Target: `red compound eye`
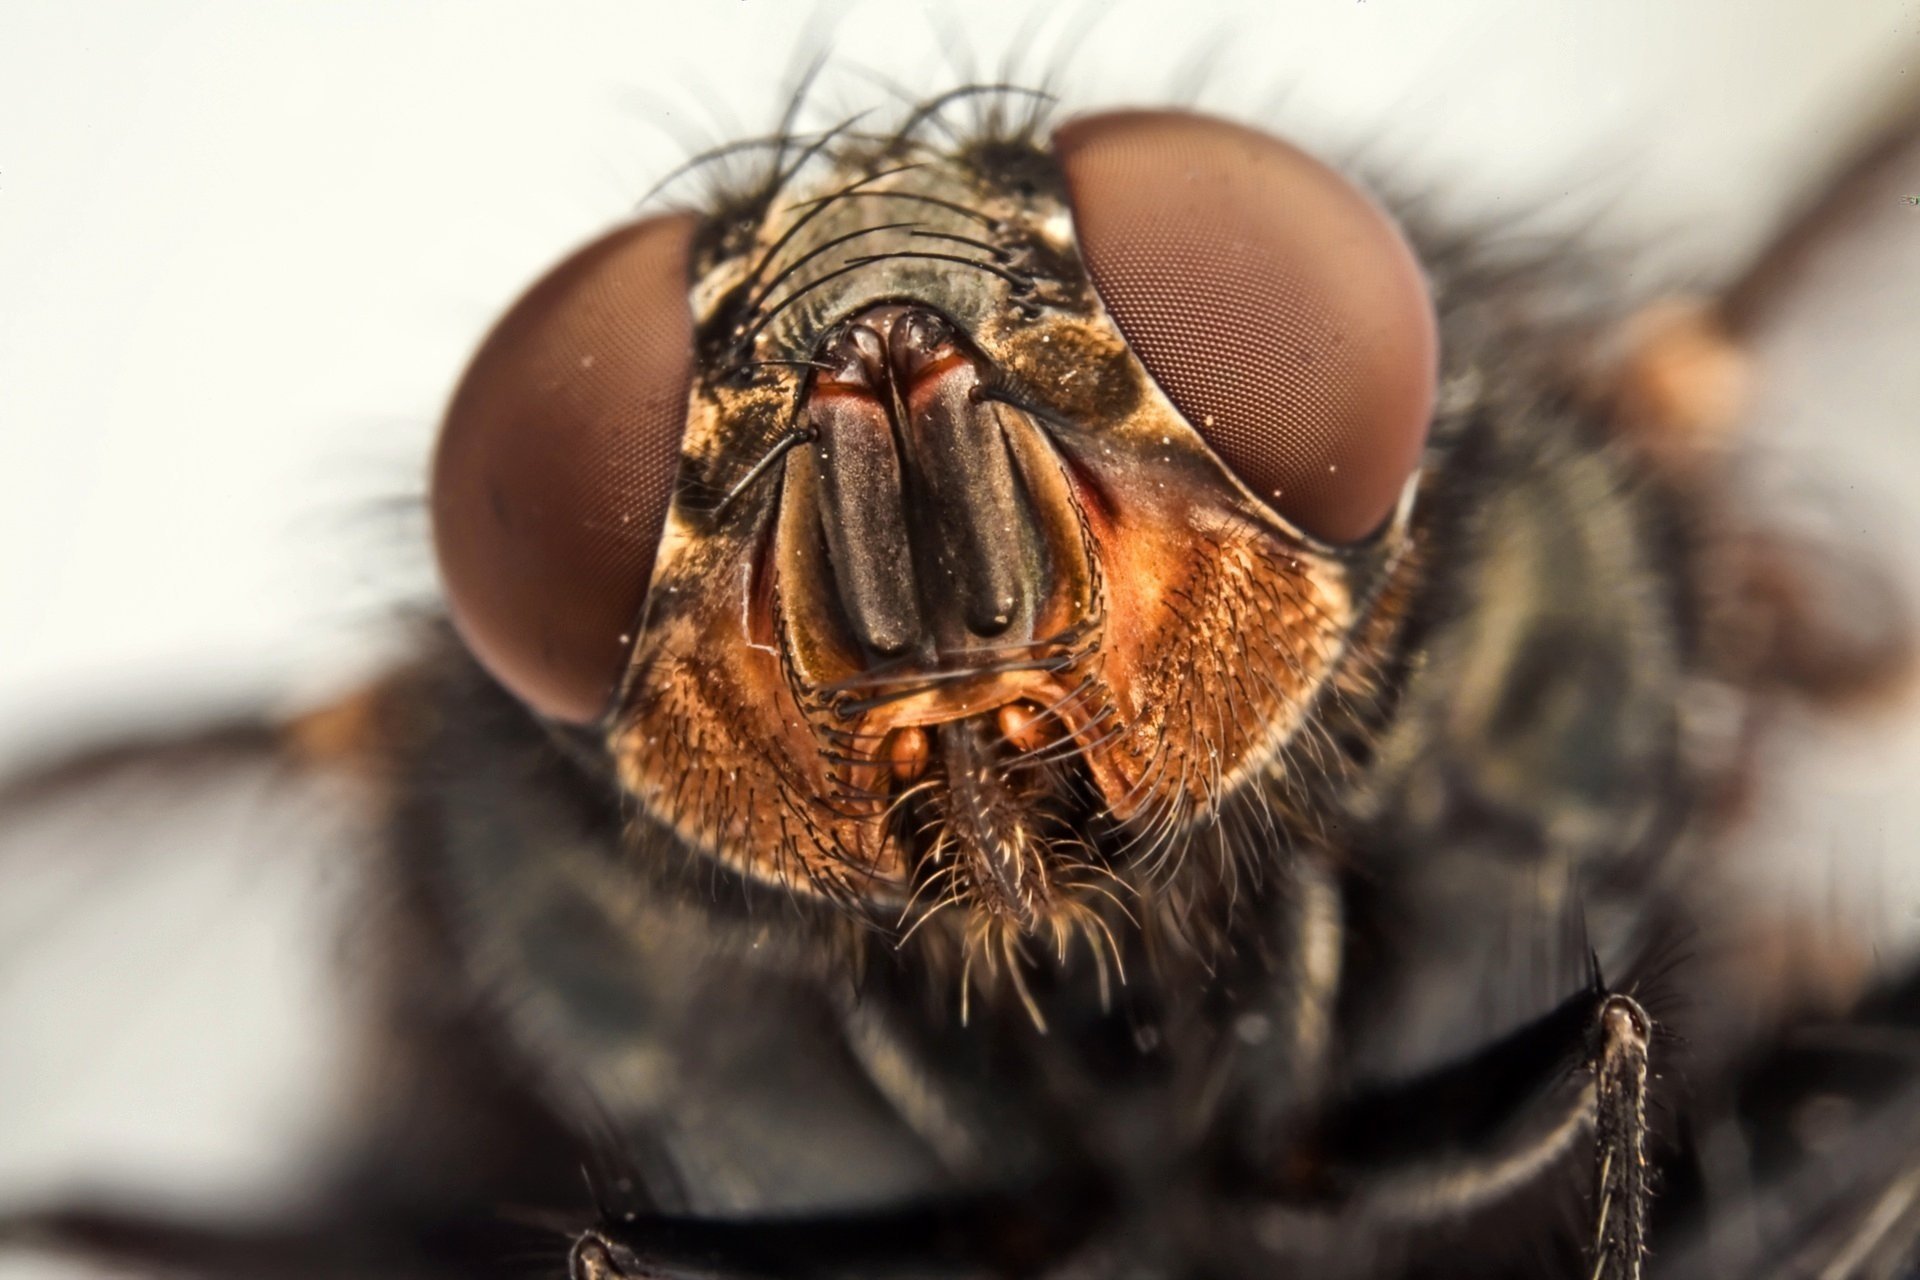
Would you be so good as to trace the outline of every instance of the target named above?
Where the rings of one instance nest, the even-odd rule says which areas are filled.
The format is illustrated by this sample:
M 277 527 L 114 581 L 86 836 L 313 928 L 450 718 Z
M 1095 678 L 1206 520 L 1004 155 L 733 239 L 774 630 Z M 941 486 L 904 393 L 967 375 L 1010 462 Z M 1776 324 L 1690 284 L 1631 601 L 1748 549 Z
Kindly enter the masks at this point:
M 692 323 L 688 301 L 688 252 L 695 219 L 669 214 L 622 228 L 578 251 L 532 288 L 498 323 L 465 373 L 444 421 L 433 465 L 431 503 L 435 549 L 456 627 L 481 663 L 518 697 L 549 718 L 584 724 L 602 716 L 627 661 L 664 527 L 685 427 L 692 358 Z
M 1375 533 L 1390 514 L 1422 451 L 1433 403 L 1437 348 L 1433 308 L 1414 254 L 1394 224 L 1352 184 L 1294 147 L 1238 125 L 1176 111 L 1126 111 L 1083 117 L 1056 130 L 1052 144 L 1066 177 L 1079 244 L 1094 285 L 1134 352 L 1177 408 L 1244 483 L 1290 523 L 1326 542 L 1349 543 Z

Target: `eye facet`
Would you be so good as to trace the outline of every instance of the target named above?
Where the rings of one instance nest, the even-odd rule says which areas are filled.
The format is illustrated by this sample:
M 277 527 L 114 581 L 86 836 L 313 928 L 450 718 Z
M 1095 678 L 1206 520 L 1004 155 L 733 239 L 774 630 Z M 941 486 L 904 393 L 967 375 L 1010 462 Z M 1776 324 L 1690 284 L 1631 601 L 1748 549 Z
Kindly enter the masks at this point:
M 455 625 L 482 665 L 541 715 L 582 724 L 601 717 L 627 661 L 665 523 L 685 428 L 692 359 L 692 323 L 688 301 L 688 254 L 695 218 L 666 214 L 622 228 L 581 249 L 541 280 L 501 318 L 470 364 L 447 411 L 433 464 L 431 498 L 434 544 Z
M 1291 146 L 1242 126 L 1177 111 L 1124 111 L 1079 118 L 1056 130 L 1052 144 L 1066 179 L 1079 244 L 1095 287 L 1132 349 L 1175 406 L 1247 487 L 1295 526 L 1329 543 L 1350 543 L 1374 533 L 1391 513 L 1421 454 L 1433 405 L 1437 348 L 1433 307 L 1414 254 L 1394 224 L 1347 180 Z

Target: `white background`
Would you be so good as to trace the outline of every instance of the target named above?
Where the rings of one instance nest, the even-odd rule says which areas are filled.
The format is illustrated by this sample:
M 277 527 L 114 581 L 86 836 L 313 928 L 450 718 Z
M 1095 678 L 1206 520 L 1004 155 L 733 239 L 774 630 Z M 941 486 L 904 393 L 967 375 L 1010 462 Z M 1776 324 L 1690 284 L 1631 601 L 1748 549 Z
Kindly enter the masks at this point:
M 1035 79 L 1057 65 L 1070 103 L 1151 102 L 1198 91 L 1201 106 L 1265 121 L 1336 155 L 1357 149 L 1454 210 L 1489 215 L 1555 201 L 1566 218 L 1597 214 L 1603 240 L 1644 246 L 1628 288 L 1722 270 L 1755 241 L 1817 161 L 1837 153 L 1886 92 L 1920 76 L 1920 6 L 1910 0 L 1635 0 L 1420 4 L 1391 0 L 1063 7 L 999 3 L 778 4 L 755 0 L 559 4 L 354 2 L 121 3 L 7 0 L 0 7 L 0 759 L 35 759 L 49 742 L 210 706 L 309 697 L 376 665 L 389 608 L 432 590 L 413 500 L 438 409 L 465 357 L 498 308 L 568 247 L 625 214 L 655 179 L 697 147 L 768 129 L 809 50 L 832 48 L 818 119 L 890 101 L 884 79 L 919 93 L 970 77 Z M 75 906 L 72 884 L 31 868 L 0 867 L 0 1201 L 46 1191 L 88 1172 L 135 1184 L 163 1176 L 181 1197 L 270 1196 L 327 1062 L 321 910 L 332 881 L 193 847 L 118 878 L 118 907 Z M 10 1278 L 53 1273 L 0 1262 Z

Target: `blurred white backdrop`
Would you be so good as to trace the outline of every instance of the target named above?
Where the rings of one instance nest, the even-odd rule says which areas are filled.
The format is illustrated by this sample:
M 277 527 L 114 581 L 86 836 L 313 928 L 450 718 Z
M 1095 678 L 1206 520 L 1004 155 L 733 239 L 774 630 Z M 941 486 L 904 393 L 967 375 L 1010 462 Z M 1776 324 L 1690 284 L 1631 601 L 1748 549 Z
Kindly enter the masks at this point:
M 1336 155 L 1356 150 L 1463 214 L 1490 214 L 1563 196 L 1570 212 L 1601 211 L 1608 240 L 1645 246 L 1636 290 L 1737 262 L 1823 157 L 1837 155 L 1886 93 L 1920 76 L 1920 4 L 1910 0 L 1720 0 L 1563 3 L 1372 0 L 1084 5 L 638 0 L 574 3 L 215 0 L 138 3 L 9 0 L 0 12 L 0 759 L 30 760 L 48 743 L 195 709 L 306 697 L 378 664 L 389 607 L 432 591 L 419 525 L 396 502 L 417 496 L 438 407 L 495 312 L 564 250 L 627 213 L 652 182 L 697 147 L 767 129 L 810 50 L 833 52 L 817 96 L 827 111 L 888 103 L 882 79 L 919 92 L 975 76 L 1036 76 L 1057 65 L 1072 105 L 1193 98 L 1203 107 L 1263 121 Z M 0 957 L 0 1200 L 47 1190 L 90 1171 L 124 1184 L 166 1175 L 190 1199 L 270 1187 L 327 1047 L 318 882 L 184 850 L 168 883 L 122 882 L 122 914 L 69 928 L 56 885 L 1 908 Z M 125 1048 L 117 1073 L 86 1064 L 103 1033 Z M 166 1041 L 198 1017 L 187 1058 Z M 0 1261 L 8 1278 L 55 1273 Z

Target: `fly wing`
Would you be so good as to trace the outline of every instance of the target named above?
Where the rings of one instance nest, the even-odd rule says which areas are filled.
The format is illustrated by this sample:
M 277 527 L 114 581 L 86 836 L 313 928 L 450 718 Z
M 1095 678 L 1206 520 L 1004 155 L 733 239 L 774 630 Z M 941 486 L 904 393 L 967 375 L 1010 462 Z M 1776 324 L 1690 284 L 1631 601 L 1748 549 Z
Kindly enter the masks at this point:
M 358 782 L 296 760 L 285 731 L 264 721 L 237 720 L 84 752 L 0 782 L 0 1215 L 86 1198 L 221 1212 L 273 1212 L 301 1201 L 330 1142 L 348 1045 L 336 983 L 339 929 L 368 833 Z M 0 1259 L 0 1276 L 16 1280 L 71 1273 L 8 1251 Z
M 1734 857 L 1702 892 L 1720 896 L 1707 918 L 1740 924 L 1739 936 L 1703 940 L 1743 956 L 1755 1008 L 1774 1011 L 1824 1004 L 1828 1017 L 1801 1025 L 1723 1091 L 1698 1089 L 1689 1106 L 1707 1216 L 1696 1231 L 1673 1233 L 1651 1261 L 1652 1276 L 1908 1275 L 1920 1243 L 1920 981 L 1898 976 L 1912 964 L 1920 929 L 1920 707 L 1913 697 L 1911 621 L 1920 598 L 1920 360 L 1920 100 L 1910 98 L 1883 117 L 1883 126 L 1787 219 L 1774 243 L 1721 298 L 1718 318 L 1751 360 L 1742 485 L 1754 521 L 1785 533 L 1771 549 L 1777 615 L 1770 658 L 1783 684 L 1804 694 L 1778 710 L 1787 723 L 1768 737 L 1762 769 L 1771 784 L 1749 797 Z M 1670 1208 L 1696 1191 L 1669 1188 Z M 1878 995 L 1856 999 L 1879 971 Z
M 1751 411 L 1745 425 L 1746 501 L 1755 520 L 1786 531 L 1778 550 L 1788 608 L 1775 642 L 1786 678 L 1820 697 L 1785 709 L 1791 722 L 1766 770 L 1783 785 L 1754 799 L 1736 878 L 1806 916 L 1811 905 L 1830 922 L 1844 921 L 1844 947 L 1857 967 L 1888 963 L 1920 941 L 1920 795 L 1920 703 L 1913 698 L 1912 621 L 1920 612 L 1920 359 L 1920 101 L 1909 96 L 1826 185 L 1810 195 L 1751 269 L 1724 296 L 1726 326 L 1751 355 Z

